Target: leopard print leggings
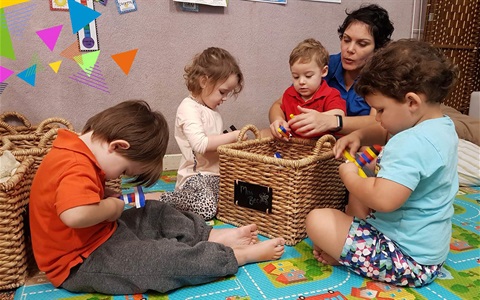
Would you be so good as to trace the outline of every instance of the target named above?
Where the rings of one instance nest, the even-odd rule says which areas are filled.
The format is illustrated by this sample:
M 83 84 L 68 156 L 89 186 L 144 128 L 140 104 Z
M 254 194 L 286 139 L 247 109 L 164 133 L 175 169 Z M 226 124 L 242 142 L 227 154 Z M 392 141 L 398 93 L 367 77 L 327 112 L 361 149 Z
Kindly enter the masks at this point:
M 205 220 L 209 220 L 215 217 L 217 210 L 219 187 L 219 176 L 213 175 L 197 174 L 197 175 L 190 177 L 181 188 L 172 192 L 168 192 L 161 195 L 159 201 L 170 204 L 177 209 L 183 211 L 188 211 L 196 213 L 203 217 Z

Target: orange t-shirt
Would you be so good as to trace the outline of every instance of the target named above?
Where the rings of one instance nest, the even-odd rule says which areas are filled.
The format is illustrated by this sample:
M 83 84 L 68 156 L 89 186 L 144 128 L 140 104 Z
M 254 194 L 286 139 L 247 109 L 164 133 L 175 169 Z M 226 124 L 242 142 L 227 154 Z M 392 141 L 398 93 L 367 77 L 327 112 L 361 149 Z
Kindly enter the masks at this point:
M 83 141 L 73 132 L 62 129 L 61 128 L 50 152 L 45 156 L 32 183 L 29 208 L 30 225 L 34 255 L 40 270 L 45 272 L 48 278 L 54 286 L 60 286 L 69 275 L 70 269 L 80 263 L 111 236 L 117 227 L 117 222 L 103 222 L 87 228 L 70 228 L 61 221 L 59 215 L 66 210 L 79 206 L 97 204 L 104 198 L 104 189 L 105 175 L 98 164 L 93 154 Z

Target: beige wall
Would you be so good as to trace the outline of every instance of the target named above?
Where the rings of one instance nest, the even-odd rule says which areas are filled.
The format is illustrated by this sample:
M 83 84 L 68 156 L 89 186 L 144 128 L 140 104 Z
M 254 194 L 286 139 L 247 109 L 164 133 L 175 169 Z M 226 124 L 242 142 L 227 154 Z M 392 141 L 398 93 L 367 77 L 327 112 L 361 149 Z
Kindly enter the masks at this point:
M 108 87 L 109 93 L 78 83 L 68 78 L 82 70 L 75 62 L 59 54 L 77 39 L 72 31 L 68 12 L 50 11 L 48 1 L 34 0 L 4 9 L 6 13 L 34 4 L 34 8 L 21 36 L 11 36 L 16 54 L 16 61 L 2 57 L 0 65 L 16 72 L 5 81 L 8 85 L 0 97 L 0 112 L 14 110 L 23 113 L 34 123 L 53 116 L 64 117 L 72 122 L 78 132 L 89 116 L 121 101 L 132 98 L 146 99 L 154 108 L 164 112 L 170 125 L 171 137 L 168 153 L 179 153 L 173 134 L 173 126 L 176 107 L 187 94 L 182 75 L 184 66 L 194 54 L 212 45 L 225 48 L 238 58 L 246 79 L 245 89 L 236 100 L 228 101 L 220 107 L 226 129 L 232 124 L 239 128 L 250 122 L 261 128 L 268 126 L 268 110 L 273 100 L 277 98 L 290 83 L 288 61 L 289 52 L 298 42 L 308 37 L 318 38 L 332 54 L 339 51 L 339 43 L 336 31 L 345 16 L 345 9 L 354 9 L 366 1 L 344 0 L 339 4 L 297 0 L 289 0 L 287 6 L 238 0 L 231 0 L 228 8 L 201 7 L 200 13 L 183 12 L 173 1 L 161 0 L 137 1 L 139 11 L 119 15 L 112 0 L 105 6 L 96 3 L 96 10 L 102 14 L 97 20 L 98 39 L 101 51 L 97 62 Z M 389 11 L 395 26 L 394 39 L 410 37 L 412 33 L 412 16 L 418 15 L 413 12 L 420 1 L 410 0 L 383 0 L 378 2 Z M 54 51 L 50 51 L 37 36 L 36 31 L 61 24 L 64 25 Z M 110 55 L 139 48 L 135 61 L 127 77 L 112 59 Z M 33 64 L 35 60 L 39 63 L 34 87 L 15 76 Z M 48 64 L 62 59 L 60 70 L 56 75 Z

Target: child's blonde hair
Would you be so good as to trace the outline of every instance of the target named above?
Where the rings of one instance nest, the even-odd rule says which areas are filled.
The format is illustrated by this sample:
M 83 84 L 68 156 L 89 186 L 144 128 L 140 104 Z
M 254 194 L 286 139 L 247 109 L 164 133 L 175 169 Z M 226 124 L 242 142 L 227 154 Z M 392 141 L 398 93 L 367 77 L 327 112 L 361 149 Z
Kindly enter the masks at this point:
M 152 185 L 158 180 L 163 170 L 163 158 L 166 152 L 169 136 L 169 131 L 167 122 L 164 117 L 160 112 L 152 111 L 148 103 L 142 100 L 128 100 L 111 107 L 91 117 L 86 123 L 82 131 L 82 134 L 92 131 L 92 139 L 103 141 L 109 143 L 115 140 L 126 140 L 131 146 L 127 149 L 118 148 L 114 150 L 127 159 L 132 161 L 141 163 L 145 168 L 144 173 L 136 176 L 130 182 L 137 184 L 141 184 Z
M 321 69 L 329 63 L 329 53 L 320 42 L 312 38 L 309 38 L 299 43 L 291 52 L 289 61 L 290 67 L 297 62 L 302 63 L 308 63 L 314 60 Z
M 221 48 L 214 47 L 210 47 L 195 56 L 190 64 L 184 68 L 185 73 L 184 77 L 188 90 L 194 95 L 199 95 L 202 90 L 200 83 L 200 79 L 205 75 L 209 82 L 214 86 L 219 82 L 227 80 L 229 76 L 233 74 L 237 76 L 238 80 L 238 84 L 232 92 L 233 96 L 237 96 L 243 88 L 244 78 L 239 66 L 236 60 L 228 51 Z

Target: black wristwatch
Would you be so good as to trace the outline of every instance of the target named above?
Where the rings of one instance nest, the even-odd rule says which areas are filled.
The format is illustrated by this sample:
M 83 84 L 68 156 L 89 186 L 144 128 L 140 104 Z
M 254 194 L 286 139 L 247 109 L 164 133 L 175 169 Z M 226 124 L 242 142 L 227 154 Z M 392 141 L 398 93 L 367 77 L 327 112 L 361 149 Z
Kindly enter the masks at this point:
M 337 114 L 335 115 L 337 119 L 337 127 L 331 130 L 332 133 L 337 132 L 343 129 L 343 117 L 340 115 Z

